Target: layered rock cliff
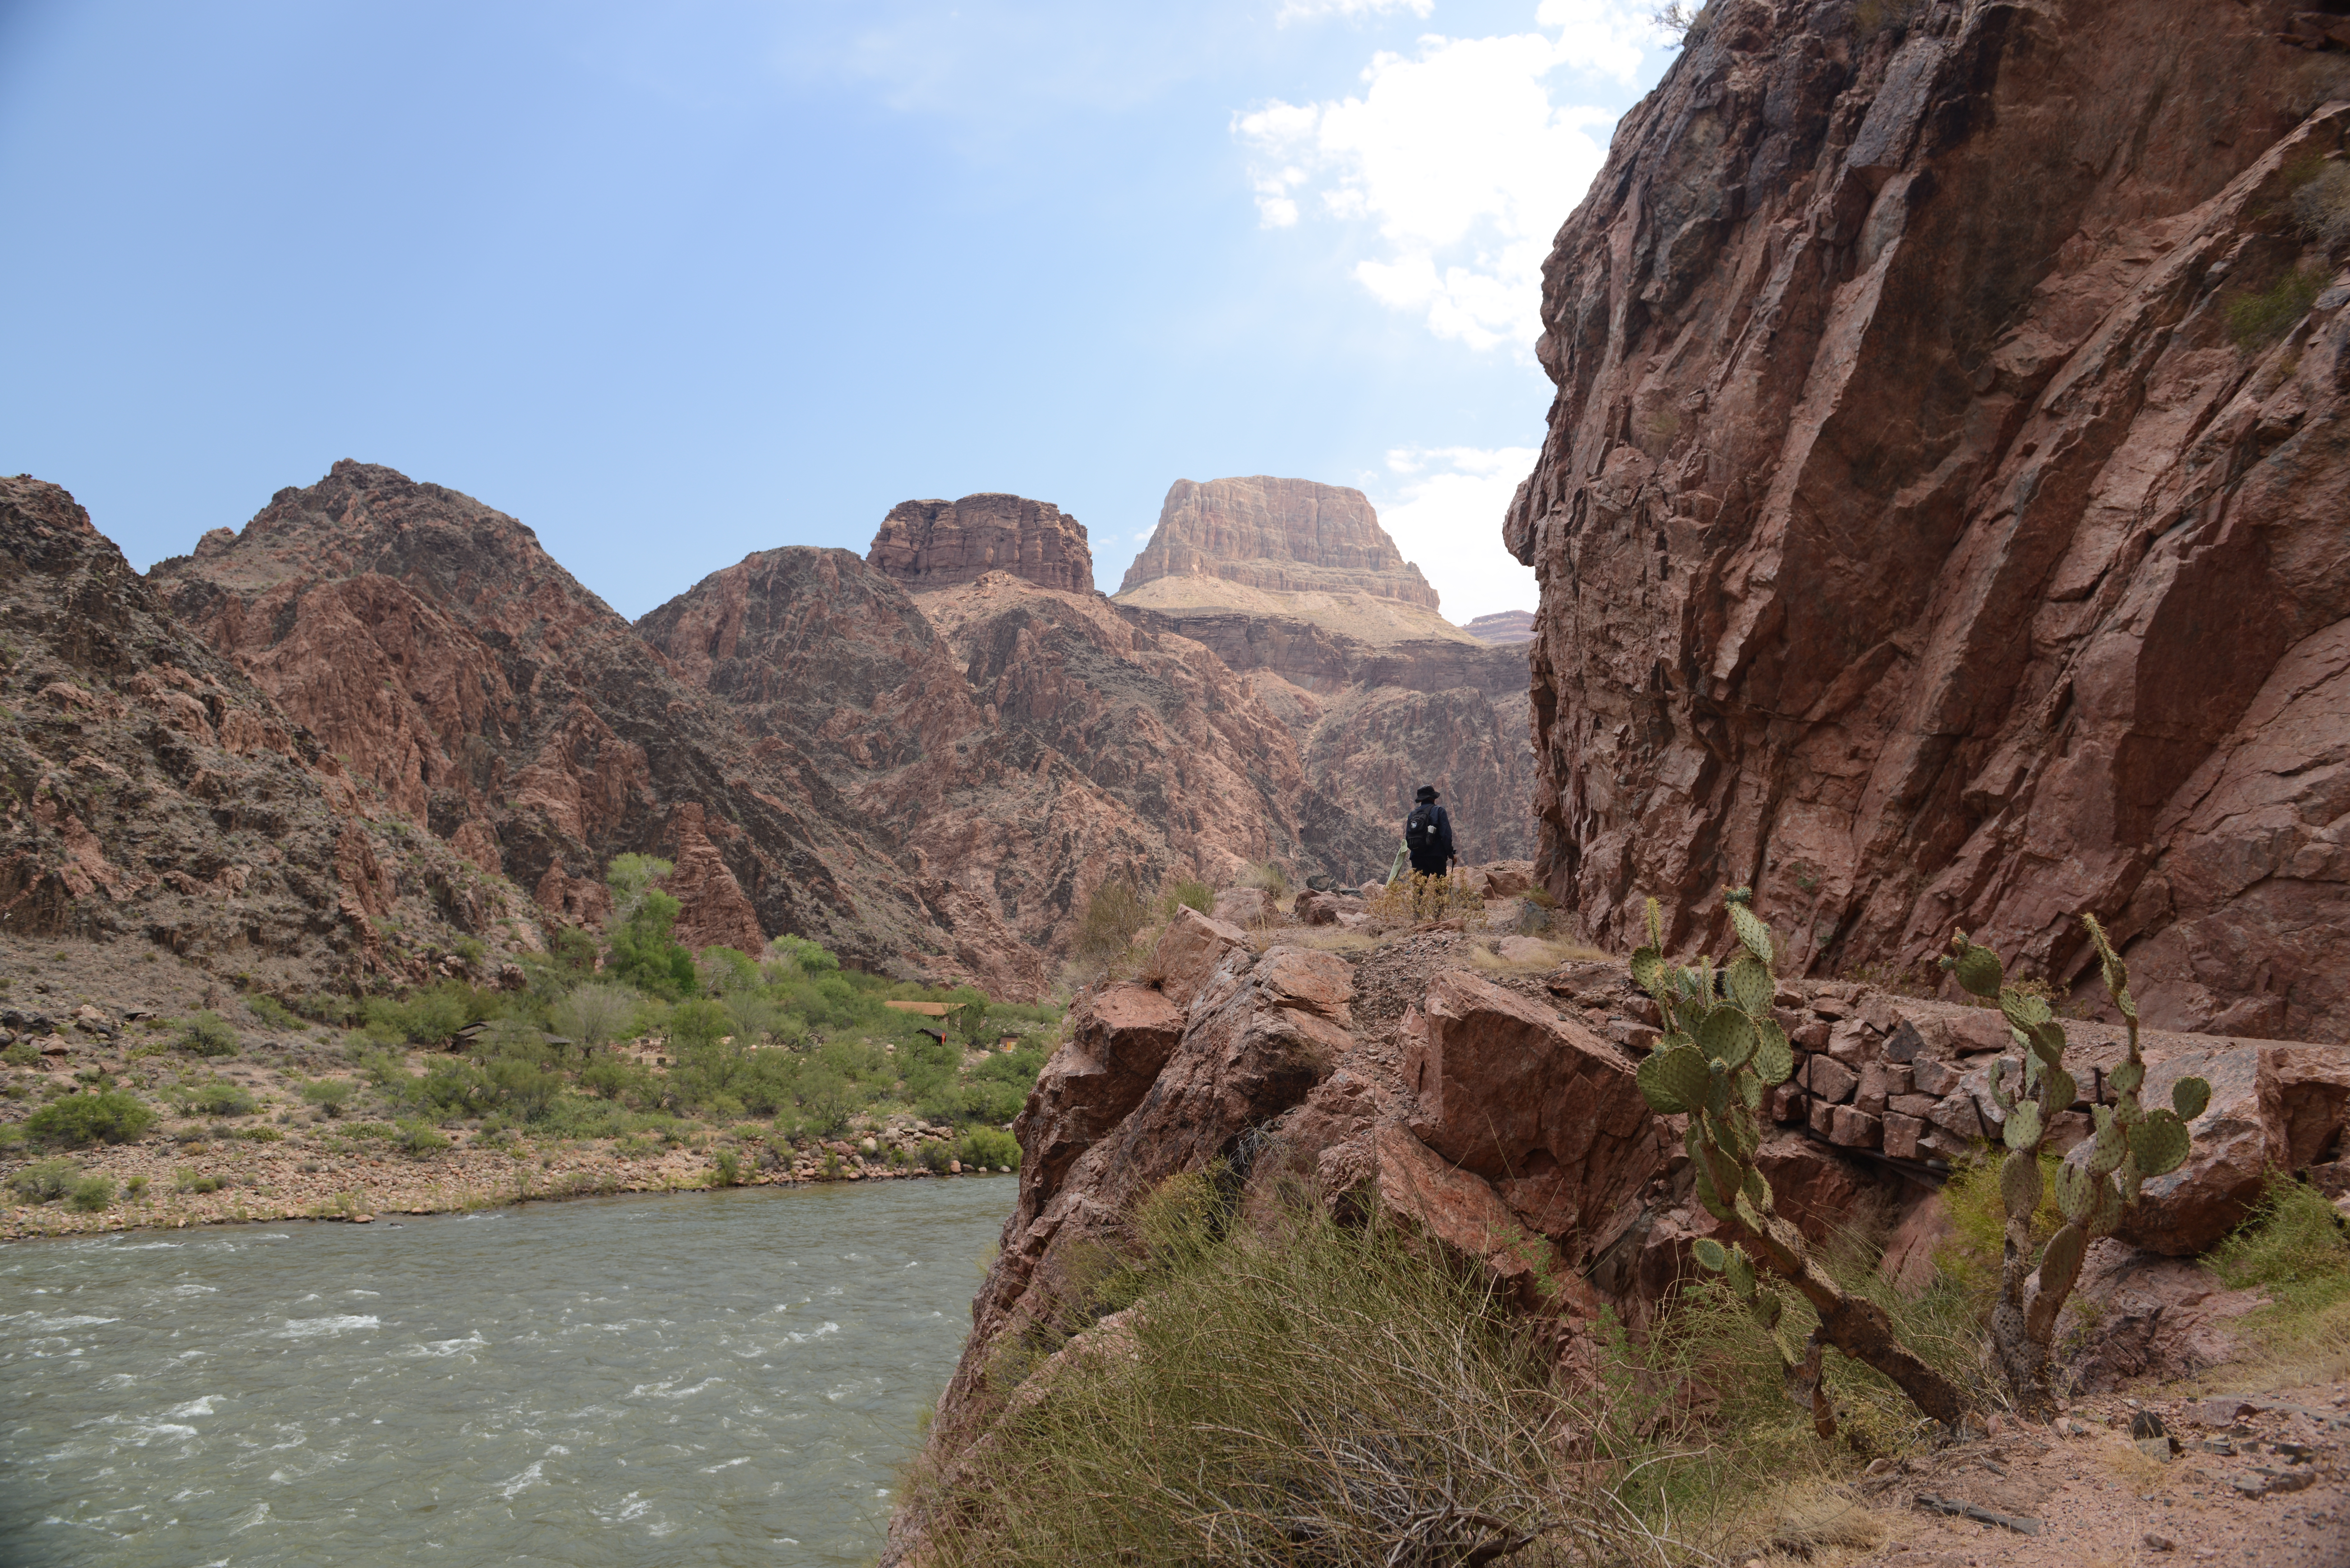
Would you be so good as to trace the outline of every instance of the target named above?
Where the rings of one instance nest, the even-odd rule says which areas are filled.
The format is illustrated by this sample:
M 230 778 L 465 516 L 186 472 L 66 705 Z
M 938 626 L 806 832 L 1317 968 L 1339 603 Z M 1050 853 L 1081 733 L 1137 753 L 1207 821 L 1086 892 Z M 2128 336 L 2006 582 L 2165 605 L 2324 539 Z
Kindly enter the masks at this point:
M 448 846 L 421 835 L 232 661 L 187 631 L 64 489 L 20 475 L 0 488 L 0 926 L 16 934 L 149 939 L 198 962 L 228 964 L 294 986 L 427 979 L 427 962 L 473 938 L 474 951 L 538 942 L 529 902 L 503 877 L 484 874 Z
M 1404 560 L 1361 491 L 1304 480 L 1261 476 L 1199 482 L 1178 480 L 1169 490 L 1154 535 L 1124 576 L 1121 597 L 1161 578 L 1204 577 L 1275 593 L 1363 596 L 1436 610 L 1440 599 L 1415 566 Z
M 1788 958 L 1814 973 L 1918 963 L 1960 926 L 2072 982 L 2086 957 L 2074 912 L 2095 910 L 2123 941 L 2150 1020 L 2242 1034 L 2341 1039 L 2350 1028 L 2350 293 L 2304 192 L 2344 154 L 2350 54 L 2289 36 L 2284 5 L 1993 0 L 1858 9 L 1839 0 L 1717 0 L 1658 90 L 1623 120 L 1604 169 L 1545 263 L 1539 357 L 1558 388 L 1541 458 L 1507 514 L 1505 540 L 1543 585 L 1532 675 L 1544 877 L 1592 938 L 1627 940 L 1643 894 L 1672 909 L 1677 942 L 1719 925 L 1723 888 L 1750 882 L 1791 934 Z
M 1084 526 L 1052 504 L 1005 493 L 983 493 L 955 501 L 917 500 L 900 503 L 887 514 L 869 549 L 868 562 L 892 578 L 910 584 L 941 587 L 972 581 L 991 571 L 1004 571 L 1051 589 L 1090 593 L 1094 587 L 1090 548 Z

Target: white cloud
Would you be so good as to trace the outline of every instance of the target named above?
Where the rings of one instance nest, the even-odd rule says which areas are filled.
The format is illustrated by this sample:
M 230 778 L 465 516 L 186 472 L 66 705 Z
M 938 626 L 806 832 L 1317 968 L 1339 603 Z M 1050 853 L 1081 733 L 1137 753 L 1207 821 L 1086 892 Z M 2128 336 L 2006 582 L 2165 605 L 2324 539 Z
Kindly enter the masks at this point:
M 1374 223 L 1385 254 L 1357 261 L 1353 275 L 1375 297 L 1391 307 L 1424 314 L 1432 331 L 1482 349 L 1507 343 L 1527 356 L 1538 333 L 1539 269 L 1552 237 L 1605 161 L 1605 133 L 1618 109 L 1554 101 L 1561 72 L 1603 76 L 1628 90 L 1657 36 L 1653 22 L 1620 0 L 1541 0 L 1537 26 L 1559 30 L 1471 38 L 1423 36 L 1412 57 L 1381 51 L 1366 68 L 1361 96 L 1300 105 L 1277 100 L 1234 117 L 1233 130 L 1253 153 L 1252 183 L 1263 226 L 1286 228 L 1301 221 L 1300 197 L 1315 191 L 1327 217 Z
M 1537 607 L 1538 592 L 1534 574 L 1510 556 L 1500 542 L 1503 517 L 1520 481 L 1531 471 L 1538 453 L 1535 448 L 1483 448 L 1398 449 L 1388 453 L 1388 483 L 1374 492 L 1380 520 L 1407 559 L 1413 561 L 1440 595 L 1442 614 L 1458 625 L 1482 615 Z
M 1283 25 L 1294 20 L 1307 20 L 1326 16 L 1354 16 L 1407 10 L 1417 16 L 1427 17 L 1433 9 L 1433 0 L 1287 0 L 1277 18 Z

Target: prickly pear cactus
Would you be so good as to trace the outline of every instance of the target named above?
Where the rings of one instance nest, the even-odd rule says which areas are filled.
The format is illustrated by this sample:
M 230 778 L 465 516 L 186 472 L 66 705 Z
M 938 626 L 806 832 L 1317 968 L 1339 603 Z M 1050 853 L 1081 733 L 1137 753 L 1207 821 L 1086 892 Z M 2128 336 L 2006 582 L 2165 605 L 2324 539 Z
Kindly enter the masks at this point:
M 2106 1078 L 2116 1091 L 2116 1104 L 2092 1106 L 2095 1132 L 2085 1157 L 2077 1155 L 2058 1168 L 2054 1197 L 2065 1221 L 2033 1259 L 2032 1218 L 2044 1192 L 2038 1151 L 2048 1131 L 2078 1097 L 2078 1083 L 2063 1066 L 2066 1038 L 2047 1001 L 2008 985 L 1998 955 L 1958 931 L 1941 965 L 1970 993 L 1997 1002 L 2019 1052 L 2022 1082 L 2012 1090 L 2006 1083 L 2006 1057 L 1991 1068 L 1990 1092 L 2004 1116 L 2000 1187 L 2007 1220 L 2001 1303 L 1993 1314 L 1994 1349 L 2015 1395 L 2027 1409 L 2045 1407 L 2053 1398 L 2047 1385 L 2050 1345 L 2057 1315 L 2076 1281 L 2089 1239 L 2111 1233 L 2147 1178 L 2178 1168 L 2190 1149 L 2188 1123 L 2209 1104 L 2210 1087 L 2201 1078 L 2182 1079 L 2172 1088 L 2173 1107 L 2147 1110 L 2137 1098 L 2146 1073 L 2138 1044 L 2138 1020 L 2125 967 L 2093 915 L 2081 918 L 2101 961 L 2102 979 L 2126 1023 L 2127 1055 Z
M 1653 898 L 1647 903 L 1648 940 L 1631 956 L 1631 977 L 1657 1002 L 1663 1027 L 1660 1040 L 1637 1073 L 1647 1103 L 1661 1115 L 1687 1116 L 1686 1139 L 1698 1200 L 1737 1238 L 1728 1243 L 1708 1237 L 1694 1245 L 1699 1265 L 1723 1276 L 1730 1291 L 1771 1334 L 1779 1350 L 1791 1393 L 1811 1404 L 1815 1431 L 1825 1438 L 1835 1433 L 1833 1411 L 1821 1378 L 1824 1350 L 1830 1345 L 1883 1372 L 1932 1417 L 1955 1430 L 1968 1409 L 1962 1390 L 1902 1345 L 1887 1314 L 1872 1300 L 1848 1293 L 1814 1259 L 1801 1232 L 1775 1210 L 1772 1189 L 1755 1162 L 1763 1135 L 1759 1113 L 1771 1086 L 1786 1082 L 1794 1068 L 1792 1044 L 1773 1015 L 1775 940 L 1743 888 L 1727 897 L 1728 919 L 1737 949 L 1719 969 L 1704 956 L 1684 965 L 1665 958 L 1662 914 Z M 1790 1287 L 1817 1314 L 1818 1323 L 1797 1354 L 1783 1287 Z

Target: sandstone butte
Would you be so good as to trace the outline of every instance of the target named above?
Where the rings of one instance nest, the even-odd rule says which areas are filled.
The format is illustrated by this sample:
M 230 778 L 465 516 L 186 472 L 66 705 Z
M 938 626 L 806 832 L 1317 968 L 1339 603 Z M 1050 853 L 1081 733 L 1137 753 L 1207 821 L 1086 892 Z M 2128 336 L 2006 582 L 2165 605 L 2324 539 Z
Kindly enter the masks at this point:
M 1557 388 L 1540 458 L 1506 514 L 1505 541 L 1542 583 L 1532 667 L 1542 877 L 1595 940 L 1626 942 L 1647 894 L 1662 898 L 1680 944 L 1720 931 L 1724 888 L 1750 883 L 1809 973 L 1914 967 L 1960 927 L 2070 983 L 2084 977 L 2078 909 L 2098 911 L 2123 943 L 2150 1020 L 2225 1034 L 2340 1040 L 2350 1028 L 2350 290 L 2334 255 L 2295 223 L 2293 193 L 2343 152 L 2350 120 L 2350 55 L 2324 30 L 2292 34 L 2284 6 L 2159 0 L 1863 8 L 1906 23 L 1868 31 L 1830 0 L 1718 0 L 1660 86 L 1620 123 L 1605 166 L 1544 263 L 1539 358 Z M 2271 336 L 2241 326 L 2261 300 L 2287 302 Z

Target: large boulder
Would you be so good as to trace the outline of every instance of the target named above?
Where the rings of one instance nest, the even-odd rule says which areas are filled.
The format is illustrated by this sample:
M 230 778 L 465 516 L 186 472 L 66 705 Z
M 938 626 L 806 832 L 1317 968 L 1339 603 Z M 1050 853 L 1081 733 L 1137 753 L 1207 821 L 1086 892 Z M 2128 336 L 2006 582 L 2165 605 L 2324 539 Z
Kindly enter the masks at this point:
M 1583 1027 L 1527 999 L 1464 971 L 1437 975 L 1419 1007 L 1407 1014 L 1398 1032 L 1405 1045 L 1402 1076 L 1417 1102 L 1407 1118 L 1412 1134 L 1444 1158 L 1485 1179 L 1531 1230 L 1559 1241 L 1578 1262 L 1590 1241 L 1620 1231 L 1637 1211 L 1639 1194 L 1663 1164 L 1663 1129 L 1638 1091 L 1631 1064 L 1623 1054 Z
M 1049 1058 L 1013 1129 L 1024 1151 L 1023 1204 L 1039 1210 L 1051 1199 L 1072 1161 L 1125 1118 L 1147 1093 L 1180 1039 L 1185 1021 L 1184 1008 L 1161 991 L 1142 983 L 1110 984 L 1083 999 L 1071 1015 L 1069 1037 Z
M 1160 935 L 1140 973 L 1142 981 L 1161 990 L 1178 1010 L 1187 1010 L 1228 955 L 1250 950 L 1246 933 L 1239 927 L 1182 906 Z

